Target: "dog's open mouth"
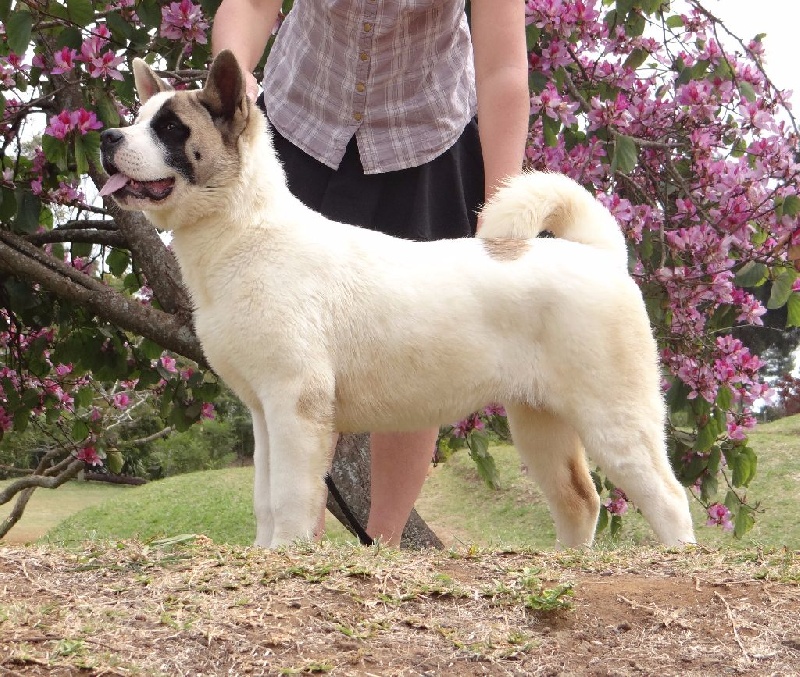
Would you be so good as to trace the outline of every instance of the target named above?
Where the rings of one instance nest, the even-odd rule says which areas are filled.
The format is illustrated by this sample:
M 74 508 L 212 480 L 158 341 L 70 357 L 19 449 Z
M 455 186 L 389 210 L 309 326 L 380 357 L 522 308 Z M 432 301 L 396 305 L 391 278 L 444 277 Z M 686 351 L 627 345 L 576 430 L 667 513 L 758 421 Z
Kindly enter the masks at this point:
M 119 172 L 112 174 L 100 191 L 101 196 L 115 194 L 119 197 L 126 196 L 154 201 L 161 201 L 170 195 L 174 187 L 175 179 L 169 178 L 147 181 L 139 181 Z

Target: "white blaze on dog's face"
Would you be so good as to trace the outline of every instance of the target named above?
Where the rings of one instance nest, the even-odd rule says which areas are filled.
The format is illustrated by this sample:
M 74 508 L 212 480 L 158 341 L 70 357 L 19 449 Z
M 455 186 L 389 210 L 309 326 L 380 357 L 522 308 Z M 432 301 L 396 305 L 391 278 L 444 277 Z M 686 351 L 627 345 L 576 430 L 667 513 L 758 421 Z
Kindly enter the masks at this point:
M 240 163 L 237 139 L 246 127 L 250 108 L 245 96 L 242 76 L 234 57 L 214 61 L 205 89 L 193 91 L 175 91 L 161 79 L 141 60 L 134 61 L 134 72 L 137 90 L 143 104 L 135 123 L 131 127 L 106 130 L 101 136 L 102 141 L 101 152 L 103 165 L 110 176 L 100 195 L 112 195 L 119 205 L 127 209 L 140 209 L 150 213 L 167 211 L 179 207 L 184 212 L 189 204 L 202 208 L 206 202 L 204 196 L 232 183 L 238 178 Z

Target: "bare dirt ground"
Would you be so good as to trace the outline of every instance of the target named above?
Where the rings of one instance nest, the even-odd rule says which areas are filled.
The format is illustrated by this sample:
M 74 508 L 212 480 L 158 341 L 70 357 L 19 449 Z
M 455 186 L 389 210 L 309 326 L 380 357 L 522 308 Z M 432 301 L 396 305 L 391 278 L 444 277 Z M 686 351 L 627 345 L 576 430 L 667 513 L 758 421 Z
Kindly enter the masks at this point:
M 0 546 L 0 675 L 224 675 L 326 673 L 337 675 L 800 675 L 800 552 L 677 551 L 634 549 L 610 552 L 527 553 L 468 550 L 418 553 L 388 549 L 324 545 L 293 548 L 278 552 L 222 547 L 201 537 L 146 545 L 129 542 L 89 546 L 79 553 L 38 546 Z

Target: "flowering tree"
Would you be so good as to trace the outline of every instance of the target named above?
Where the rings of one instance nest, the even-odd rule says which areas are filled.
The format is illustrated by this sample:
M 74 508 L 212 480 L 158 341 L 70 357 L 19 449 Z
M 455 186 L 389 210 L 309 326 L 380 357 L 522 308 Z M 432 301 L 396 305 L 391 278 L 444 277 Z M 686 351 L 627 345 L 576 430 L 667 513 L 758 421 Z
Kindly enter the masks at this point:
M 757 375 L 762 362 L 728 331 L 738 323 L 760 324 L 765 308 L 788 306 L 789 324 L 800 325 L 800 303 L 795 266 L 800 197 L 797 193 L 797 131 L 785 93 L 776 90 L 763 70 L 761 41 L 738 42 L 698 1 L 669 3 L 658 0 L 527 0 L 531 101 L 529 166 L 566 172 L 594 191 L 616 215 L 630 243 L 630 269 L 642 287 L 662 351 L 665 388 L 671 411 L 671 459 L 680 477 L 709 509 L 709 520 L 742 534 L 752 524 L 753 510 L 744 493 L 756 470 L 756 455 L 746 442 L 754 402 L 768 394 Z M 17 0 L 0 4 L 0 76 L 4 87 L 0 108 L 3 148 L 0 192 L 0 433 L 12 434 L 32 425 L 45 425 L 55 434 L 52 457 L 27 479 L 29 487 L 58 485 L 89 462 L 117 466 L 125 460 L 111 455 L 105 432 L 111 415 L 127 407 L 140 392 L 154 394 L 166 424 L 184 429 L 207 414 L 218 389 L 215 379 L 206 371 L 176 264 L 166 243 L 141 215 L 121 211 L 95 197 L 106 178 L 97 161 L 100 129 L 128 123 L 135 102 L 130 63 L 134 56 L 157 57 L 156 67 L 179 88 L 201 84 L 210 55 L 206 31 L 218 3 L 156 0 Z M 492 466 L 481 437 L 487 421 L 503 433 L 498 410 L 492 409 L 454 426 L 447 439 L 467 441 L 485 477 L 492 478 Z M 598 478 L 598 488 L 608 493 L 601 522 L 616 524 L 628 505 L 623 494 Z

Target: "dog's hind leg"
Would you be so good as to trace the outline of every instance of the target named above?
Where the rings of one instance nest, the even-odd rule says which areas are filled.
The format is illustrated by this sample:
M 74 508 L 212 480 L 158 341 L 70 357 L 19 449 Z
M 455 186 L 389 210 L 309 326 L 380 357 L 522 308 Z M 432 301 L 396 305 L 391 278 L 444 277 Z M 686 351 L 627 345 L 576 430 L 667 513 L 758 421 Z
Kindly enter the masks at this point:
M 657 393 L 647 400 L 646 393 L 630 393 L 621 396 L 617 392 L 617 399 L 605 408 L 585 405 L 575 411 L 575 425 L 580 434 L 590 458 L 598 464 L 609 479 L 620 488 L 642 513 L 658 537 L 665 545 L 676 546 L 695 542 L 692 521 L 686 492 L 673 473 L 666 454 L 663 426 L 663 411 Z
M 522 462 L 527 467 L 529 476 L 536 481 L 544 494 L 555 524 L 558 544 L 565 547 L 590 546 L 593 539 L 600 507 L 600 502 L 589 472 L 583 447 L 575 431 L 560 418 L 548 412 L 534 409 L 525 405 L 508 405 L 506 409 L 513 440 Z

